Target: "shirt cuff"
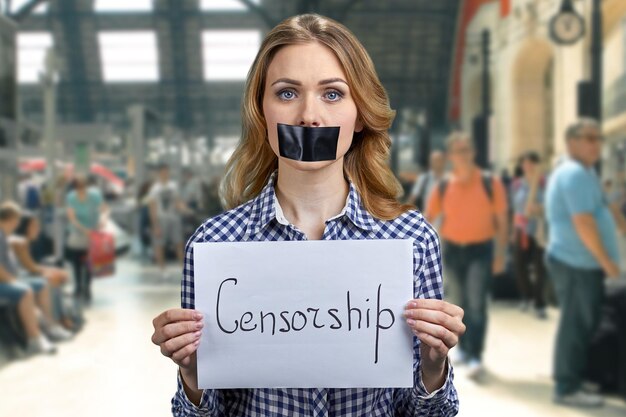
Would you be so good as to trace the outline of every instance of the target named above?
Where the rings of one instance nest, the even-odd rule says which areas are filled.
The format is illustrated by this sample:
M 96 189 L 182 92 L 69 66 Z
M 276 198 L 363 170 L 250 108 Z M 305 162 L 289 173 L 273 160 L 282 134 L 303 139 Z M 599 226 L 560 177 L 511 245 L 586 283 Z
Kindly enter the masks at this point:
M 430 393 L 428 391 L 424 385 L 421 367 L 421 365 L 418 373 L 418 377 L 413 392 L 414 396 L 419 400 L 423 401 L 424 400 L 444 401 L 447 397 L 453 380 L 453 370 L 449 358 L 446 358 L 447 375 L 443 385 L 438 389 Z
M 204 390 L 201 399 L 200 404 L 197 406 L 190 401 L 186 395 L 180 371 L 177 371 L 177 391 L 175 396 L 172 400 L 172 414 L 176 417 L 208 417 L 214 414 L 216 401 L 216 394 L 214 390 Z

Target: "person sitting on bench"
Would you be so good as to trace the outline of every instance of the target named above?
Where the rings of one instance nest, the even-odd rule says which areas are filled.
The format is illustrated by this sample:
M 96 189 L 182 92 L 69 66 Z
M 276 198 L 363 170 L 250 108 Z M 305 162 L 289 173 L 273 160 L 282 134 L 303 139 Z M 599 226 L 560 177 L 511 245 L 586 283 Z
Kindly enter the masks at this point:
M 41 225 L 39 219 L 31 213 L 27 212 L 22 212 L 20 223 L 13 235 L 9 237 L 9 243 L 16 257 L 17 263 L 20 270 L 20 276 L 31 278 L 42 278 L 46 280 L 51 291 L 53 307 L 54 319 L 58 321 L 68 330 L 74 329 L 74 323 L 63 307 L 62 290 L 63 285 L 68 281 L 68 274 L 65 270 L 61 268 L 43 265 L 35 262 L 31 253 L 31 243 L 38 239 L 41 229 Z
M 45 281 L 41 279 L 32 279 L 27 282 L 17 280 L 17 273 L 8 241 L 8 237 L 13 233 L 19 224 L 21 212 L 19 206 L 11 201 L 0 204 L 0 297 L 9 299 L 17 308 L 17 312 L 27 337 L 26 354 L 32 354 L 45 353 L 50 354 L 56 352 L 56 347 L 41 331 L 38 324 L 38 306 L 43 310 L 48 334 L 52 337 L 60 340 L 67 337 L 67 332 L 51 320 L 50 297 Z

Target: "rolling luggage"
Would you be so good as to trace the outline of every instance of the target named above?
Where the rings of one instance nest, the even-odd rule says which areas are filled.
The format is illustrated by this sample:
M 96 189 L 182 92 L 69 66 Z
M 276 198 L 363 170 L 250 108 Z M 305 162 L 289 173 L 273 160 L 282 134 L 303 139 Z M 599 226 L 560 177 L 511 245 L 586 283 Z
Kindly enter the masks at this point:
M 587 369 L 587 378 L 601 386 L 603 392 L 616 393 L 626 401 L 626 283 L 620 282 L 607 285 L 605 302 L 603 308 L 601 322 L 591 344 Z

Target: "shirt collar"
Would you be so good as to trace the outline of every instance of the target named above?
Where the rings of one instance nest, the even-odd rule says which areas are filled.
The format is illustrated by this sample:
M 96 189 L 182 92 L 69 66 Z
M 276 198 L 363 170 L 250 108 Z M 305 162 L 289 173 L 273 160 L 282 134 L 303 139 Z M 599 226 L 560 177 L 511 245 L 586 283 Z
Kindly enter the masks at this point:
M 267 227 L 270 222 L 274 219 L 284 225 L 288 225 L 275 194 L 275 185 L 277 177 L 277 171 L 274 171 L 270 177 L 266 185 L 258 196 L 252 202 L 252 206 L 249 227 L 255 234 Z M 349 192 L 347 197 L 345 206 L 340 213 L 329 220 L 335 220 L 344 217 L 348 219 L 356 226 L 366 231 L 377 231 L 380 227 L 378 221 L 363 207 L 360 195 L 352 181 L 349 181 Z

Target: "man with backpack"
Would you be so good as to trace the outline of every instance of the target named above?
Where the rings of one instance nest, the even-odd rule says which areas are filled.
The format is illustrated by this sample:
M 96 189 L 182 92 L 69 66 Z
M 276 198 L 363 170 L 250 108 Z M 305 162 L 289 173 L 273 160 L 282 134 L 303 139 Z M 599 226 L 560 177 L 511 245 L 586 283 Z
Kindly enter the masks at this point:
M 482 360 L 487 324 L 487 303 L 492 277 L 504 271 L 507 245 L 507 202 L 505 189 L 501 181 L 490 174 L 482 171 L 475 164 L 475 149 L 471 139 L 466 133 L 456 132 L 450 135 L 446 142 L 447 159 L 452 163 L 452 172 L 434 188 L 427 204 L 426 217 L 432 223 L 441 218 L 442 222 L 439 231 L 442 238 L 444 273 L 447 299 L 465 310 L 466 333 L 461 339 L 455 357 L 458 362 L 466 362 L 468 366 L 468 374 L 472 379 L 479 380 L 483 373 Z

